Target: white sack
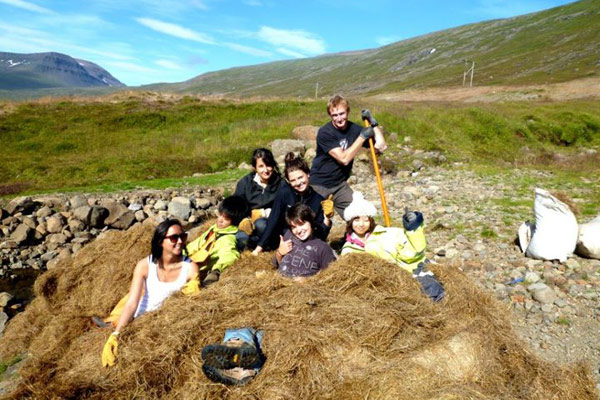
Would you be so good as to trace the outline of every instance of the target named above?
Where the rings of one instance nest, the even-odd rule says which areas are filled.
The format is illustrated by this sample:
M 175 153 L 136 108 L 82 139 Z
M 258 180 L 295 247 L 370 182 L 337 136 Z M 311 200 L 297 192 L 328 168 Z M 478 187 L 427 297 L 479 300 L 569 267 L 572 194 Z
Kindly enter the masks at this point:
M 539 259 L 566 261 L 567 257 L 571 255 L 575 249 L 578 238 L 578 225 L 575 217 L 566 204 L 557 199 L 548 192 L 542 189 L 536 188 L 534 205 L 535 225 L 531 239 L 526 251 L 526 256 Z
M 518 235 L 519 243 L 522 253 L 525 253 L 531 241 L 531 237 L 535 227 L 535 225 L 529 221 L 526 221 L 519 227 L 518 231 Z
M 576 251 L 578 255 L 589 258 L 600 259 L 600 216 L 597 216 L 596 218 L 586 223 L 579 226 L 579 236 Z

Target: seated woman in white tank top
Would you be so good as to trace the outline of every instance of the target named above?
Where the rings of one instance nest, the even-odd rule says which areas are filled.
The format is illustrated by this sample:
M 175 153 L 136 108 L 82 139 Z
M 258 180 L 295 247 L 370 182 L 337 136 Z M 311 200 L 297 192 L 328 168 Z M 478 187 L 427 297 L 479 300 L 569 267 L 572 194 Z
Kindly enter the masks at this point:
M 187 235 L 183 230 L 180 221 L 167 219 L 156 227 L 151 244 L 151 255 L 139 261 L 135 268 L 132 281 L 125 305 L 120 316 L 115 330 L 108 339 L 102 354 L 102 362 L 104 366 L 112 366 L 115 362 L 117 347 L 117 337 L 119 333 L 130 321 L 146 312 L 158 309 L 166 298 L 173 293 L 179 291 L 191 280 L 197 280 L 198 272 L 198 265 L 183 255 L 186 244 Z

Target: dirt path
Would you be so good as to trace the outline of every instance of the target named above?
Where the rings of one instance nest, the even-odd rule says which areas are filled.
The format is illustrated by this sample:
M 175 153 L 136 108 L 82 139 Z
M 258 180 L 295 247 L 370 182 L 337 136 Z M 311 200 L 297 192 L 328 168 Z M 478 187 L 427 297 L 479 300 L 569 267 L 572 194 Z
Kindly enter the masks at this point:
M 387 101 L 437 101 L 480 102 L 511 101 L 536 100 L 551 100 L 556 101 L 588 98 L 595 99 L 600 99 L 600 78 L 595 77 L 561 83 L 524 86 L 487 86 L 467 88 L 460 87 L 452 88 L 436 88 L 400 91 L 402 92 L 381 94 L 369 97 L 374 100 Z

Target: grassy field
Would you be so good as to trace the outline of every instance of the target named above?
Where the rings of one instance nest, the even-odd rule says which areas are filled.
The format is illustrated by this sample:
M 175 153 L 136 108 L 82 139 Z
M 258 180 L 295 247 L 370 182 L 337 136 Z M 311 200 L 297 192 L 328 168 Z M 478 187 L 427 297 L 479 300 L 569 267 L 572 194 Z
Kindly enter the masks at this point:
M 0 194 L 32 193 L 59 190 L 104 190 L 194 184 L 209 178 L 184 178 L 196 173 L 222 172 L 218 179 L 236 179 L 241 174 L 230 169 L 247 160 L 255 147 L 266 146 L 274 139 L 289 138 L 293 128 L 302 125 L 320 125 L 327 121 L 324 102 L 302 101 L 241 102 L 223 101 L 203 101 L 189 96 L 176 101 L 149 101 L 137 96 L 125 99 L 109 101 L 48 101 L 17 103 L 0 103 L 0 138 L 3 144 L 3 161 L 0 165 Z M 592 101 L 549 103 L 522 102 L 467 105 L 461 104 L 387 103 L 363 104 L 360 99 L 352 99 L 351 119 L 358 120 L 360 109 L 369 106 L 388 132 L 397 132 L 400 139 L 390 146 L 402 146 L 402 137 L 410 136 L 414 148 L 440 151 L 451 161 L 467 161 L 471 163 L 505 168 L 514 165 L 582 172 L 587 171 L 597 176 L 600 165 L 597 154 L 580 155 L 585 149 L 600 147 L 600 103 Z

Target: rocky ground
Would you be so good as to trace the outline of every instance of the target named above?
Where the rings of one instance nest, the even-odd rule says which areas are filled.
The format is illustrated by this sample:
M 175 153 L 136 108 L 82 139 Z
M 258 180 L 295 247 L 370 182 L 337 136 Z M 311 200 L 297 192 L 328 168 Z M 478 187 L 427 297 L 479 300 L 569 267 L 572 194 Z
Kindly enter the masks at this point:
M 423 211 L 427 224 L 428 250 L 437 263 L 457 265 L 478 285 L 484 288 L 505 305 L 507 312 L 511 313 L 514 327 L 535 353 L 548 360 L 562 363 L 588 360 L 591 364 L 600 390 L 600 260 L 582 258 L 574 255 L 565 262 L 534 260 L 524 256 L 515 240 L 518 226 L 527 219 L 533 220 L 534 185 L 526 195 L 519 195 L 518 176 L 541 180 L 540 172 L 520 170 L 507 171 L 504 176 L 483 176 L 456 166 L 446 164 L 438 167 L 425 167 L 416 172 L 402 171 L 383 177 L 392 221 L 400 221 L 404 206 Z M 359 165 L 353 187 L 365 193 L 368 198 L 375 200 L 379 197 L 377 186 L 368 167 Z M 569 195 L 584 202 L 586 194 L 570 188 Z M 523 205 L 513 205 L 507 210 L 507 201 Z M 415 162 L 416 169 L 423 165 Z M 589 184 L 600 185 L 597 181 Z
M 524 191 L 522 182 L 543 183 L 546 173 L 513 169 L 500 174 L 482 174 L 460 165 L 448 163 L 440 154 L 417 152 L 406 146 L 398 153 L 387 158 L 410 156 L 413 160 L 411 171 L 399 171 L 385 166 L 384 183 L 393 225 L 398 225 L 405 207 L 422 211 L 426 218 L 429 256 L 438 263 L 459 266 L 477 284 L 500 300 L 512 316 L 514 326 L 533 351 L 546 359 L 561 363 L 588 360 L 592 366 L 600 388 L 599 360 L 600 356 L 600 261 L 573 256 L 563 263 L 530 259 L 524 256 L 515 241 L 518 226 L 527 219 L 533 219 L 532 207 L 535 185 Z M 14 210 L 10 216 L 3 216 L 3 232 L 0 236 L 4 282 L 15 274 L 14 263 L 20 268 L 41 269 L 52 267 L 52 261 L 75 252 L 104 230 L 122 228 L 149 217 L 159 218 L 176 213 L 193 224 L 210 215 L 221 192 L 234 189 L 232 183 L 215 191 L 198 189 L 119 194 L 105 197 L 79 196 L 64 197 L 60 207 L 40 203 L 29 216 Z M 378 189 L 366 154 L 361 154 L 355 164 L 355 174 L 349 182 L 371 200 L 378 200 Z M 16 305 L 9 290 L 0 294 L 0 304 L 6 313 L 0 313 L 0 325 L 13 313 L 7 309 Z M 587 192 L 568 186 L 568 196 L 585 203 Z M 336 216 L 333 234 L 339 237 L 345 224 Z M 600 185 L 600 182 L 589 181 L 589 185 Z

